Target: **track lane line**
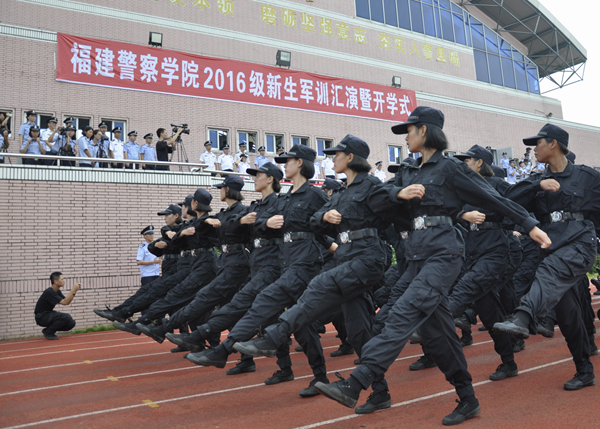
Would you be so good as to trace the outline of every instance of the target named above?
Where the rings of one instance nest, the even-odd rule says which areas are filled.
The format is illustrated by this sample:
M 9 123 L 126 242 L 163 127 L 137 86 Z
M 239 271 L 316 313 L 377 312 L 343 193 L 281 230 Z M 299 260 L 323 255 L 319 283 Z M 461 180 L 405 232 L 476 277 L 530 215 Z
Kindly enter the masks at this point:
M 51 349 L 49 348 L 68 347 L 78 345 L 94 344 L 101 343 L 117 341 L 122 341 L 131 340 L 134 338 L 130 337 L 121 338 L 106 340 L 100 340 L 78 343 L 66 343 L 34 349 L 31 348 L 23 349 L 8 350 L 0 351 L 0 354 L 10 353 L 23 351 L 44 350 Z M 139 339 L 144 339 L 143 337 Z
M 35 357 L 52 354 L 67 353 L 92 350 L 105 349 L 120 347 L 132 346 L 144 344 L 156 344 L 156 341 L 146 341 L 144 342 L 140 342 L 127 344 L 113 345 L 114 346 L 96 347 L 79 349 L 58 351 L 43 353 L 38 353 L 31 355 L 14 356 L 8 357 L 0 358 L 0 360 L 4 360 L 22 358 L 28 358 Z

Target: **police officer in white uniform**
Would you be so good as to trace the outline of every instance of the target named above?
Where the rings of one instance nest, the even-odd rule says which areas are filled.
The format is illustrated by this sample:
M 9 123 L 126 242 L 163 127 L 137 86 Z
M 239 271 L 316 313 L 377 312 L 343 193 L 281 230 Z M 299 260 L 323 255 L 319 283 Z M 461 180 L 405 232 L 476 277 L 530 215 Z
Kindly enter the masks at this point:
M 145 241 L 145 242 L 139 246 L 136 260 L 140 270 L 142 287 L 159 278 L 161 258 L 158 258 L 148 251 L 148 246 L 154 239 L 154 227 L 151 225 L 144 228 L 141 232 Z
M 208 165 L 207 170 L 216 170 L 215 165 L 217 161 L 217 157 L 216 156 L 212 151 L 212 144 L 209 140 L 204 143 L 205 150 L 200 156 L 200 162 Z
M 228 145 L 223 147 L 223 154 L 219 155 L 217 163 L 218 163 L 218 170 L 224 171 L 228 171 L 233 172 L 233 168 L 234 158 L 229 152 L 230 149 Z
M 250 169 L 250 165 L 247 161 L 247 156 L 246 154 L 242 154 L 239 161 L 237 165 L 238 167 L 238 172 L 244 174 L 246 174 L 246 171 L 249 167 Z
M 122 162 L 114 162 L 110 165 L 114 168 L 123 168 L 124 150 L 124 144 L 121 139 L 122 131 L 121 127 L 116 127 L 112 129 L 114 137 L 109 144 L 109 157 L 113 159 L 121 161 Z
M 375 167 L 376 166 L 374 170 L 372 170 L 371 174 L 376 177 L 382 182 L 385 182 L 386 178 L 385 170 L 384 172 L 382 166 L 382 161 L 379 161 L 375 163 Z

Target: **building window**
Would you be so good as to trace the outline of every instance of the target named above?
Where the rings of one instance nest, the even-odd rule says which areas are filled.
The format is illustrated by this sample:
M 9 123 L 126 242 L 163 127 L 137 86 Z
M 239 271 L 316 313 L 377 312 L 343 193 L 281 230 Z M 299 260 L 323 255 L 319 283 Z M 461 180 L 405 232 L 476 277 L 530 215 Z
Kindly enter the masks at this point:
M 275 154 L 278 149 L 284 149 L 283 139 L 283 135 L 275 134 L 265 134 L 265 144 L 266 152 L 271 154 Z
M 317 154 L 322 157 L 325 156 L 323 150 L 326 149 L 333 147 L 333 140 L 329 139 L 325 139 L 317 138 Z
M 292 136 L 292 145 L 298 145 L 300 144 L 305 146 L 309 146 L 310 139 L 308 137 L 304 137 Z
M 237 143 L 239 151 L 239 144 L 246 143 L 247 153 L 256 153 L 257 151 L 256 143 L 257 139 L 257 134 L 254 132 L 238 131 L 237 135 L 238 137 Z
M 48 121 L 55 116 L 51 113 L 38 113 L 36 117 L 35 123 L 40 129 L 41 130 L 47 128 L 48 128 Z M 23 119 L 22 123 L 26 123 L 27 121 L 27 117 L 25 113 L 23 113 Z
M 403 159 L 402 154 L 402 147 L 400 146 L 394 146 L 390 145 L 389 147 L 388 145 L 388 159 L 389 163 L 396 164 L 397 164 L 401 163 Z
M 212 149 L 221 151 L 224 146 L 228 145 L 228 130 L 220 129 L 214 129 L 208 128 L 208 139 L 212 144 Z
M 477 81 L 484 82 L 532 93 L 539 94 L 539 76 L 537 66 L 500 37 L 496 32 L 479 21 L 462 8 L 450 0 L 355 0 L 357 17 L 371 20 L 464 45 L 473 47 Z
M 120 127 L 122 131 L 121 138 L 122 142 L 127 135 L 126 124 L 128 123 L 124 120 L 112 119 L 108 119 L 102 118 L 100 121 L 106 123 L 108 128 L 107 132 L 107 136 L 111 141 L 114 137 L 114 134 L 112 132 L 113 128 Z
M 67 118 L 71 118 L 75 121 L 73 125 L 76 129 L 76 138 L 78 139 L 83 135 L 82 130 L 86 127 L 91 125 L 91 117 L 81 117 L 70 115 L 64 115 L 63 118 L 63 124 L 59 124 L 59 126 L 64 126 L 64 122 Z
M 453 157 L 457 154 L 456 153 L 455 151 L 446 151 L 445 150 L 444 155 L 449 157 Z

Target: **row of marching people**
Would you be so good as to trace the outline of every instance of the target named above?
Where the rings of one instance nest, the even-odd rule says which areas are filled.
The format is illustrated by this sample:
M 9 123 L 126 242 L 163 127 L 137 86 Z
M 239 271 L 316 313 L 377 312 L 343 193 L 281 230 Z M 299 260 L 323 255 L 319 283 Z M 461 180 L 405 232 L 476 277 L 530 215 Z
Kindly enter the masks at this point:
M 166 254 L 178 255 L 176 272 L 156 280 L 114 309 L 94 310 L 98 315 L 117 322 L 116 327 L 137 334 L 143 333 L 162 343 L 166 338 L 188 352 L 186 358 L 195 364 L 223 368 L 232 352 L 243 353 L 240 363 L 226 372 L 232 374 L 255 370 L 253 356 L 277 357 L 279 369 L 264 383 L 273 384 L 293 379 L 288 340 L 293 333 L 313 370 L 314 378 L 300 396 L 322 395 L 354 409 L 362 391 L 372 387 L 373 393 L 354 411 L 365 414 L 392 406 L 385 374 L 411 337 L 422 344 L 427 360 L 423 366 L 438 366 L 459 396 L 458 406 L 441 421 L 446 425 L 459 424 L 481 412 L 468 368 L 456 327 L 469 331 L 477 313 L 490 333 L 502 364 L 489 377 L 497 381 L 519 374 L 513 354 L 524 347 L 522 340 L 535 333 L 553 334 L 557 322 L 573 356 L 577 373 L 564 387 L 570 391 L 595 384 L 591 360 L 595 346 L 590 329 L 590 298 L 584 296 L 582 278 L 595 262 L 597 244 L 595 219 L 600 219 L 600 172 L 568 162 L 568 133 L 551 123 L 523 143 L 535 147 L 536 158 L 548 165 L 545 171 L 513 186 L 493 176 L 490 153 L 479 145 L 454 158 L 442 155 L 448 144 L 443 128 L 445 115 L 437 109 L 418 106 L 405 123 L 392 127 L 393 133 L 405 135 L 409 151 L 422 155 L 415 161 L 401 163 L 393 180 L 383 183 L 369 174 L 369 145 L 351 134 L 324 152 L 334 155 L 334 170 L 347 176 L 344 186 L 332 184 L 322 190 L 310 184 L 316 152 L 301 144 L 275 159 L 285 165 L 285 176 L 294 183 L 288 192 L 279 194 L 282 172 L 270 163 L 249 171 L 262 198 L 248 206 L 241 204 L 243 181 L 231 175 L 217 186 L 228 208 L 210 216 L 211 193 L 201 188 L 183 203 L 185 223 L 163 228 L 161 239 L 153 244 Z M 356 351 L 359 364 L 348 378 L 330 383 L 316 324 L 337 321 L 339 338 Z M 332 253 L 335 262 L 323 265 L 323 254 Z M 398 264 L 391 266 L 392 251 L 388 242 L 394 245 Z M 124 322 L 140 310 L 143 315 L 135 322 Z M 222 252 L 217 260 L 213 248 L 217 242 Z M 189 325 L 192 333 L 174 333 Z M 228 331 L 226 340 L 218 342 L 222 331 Z

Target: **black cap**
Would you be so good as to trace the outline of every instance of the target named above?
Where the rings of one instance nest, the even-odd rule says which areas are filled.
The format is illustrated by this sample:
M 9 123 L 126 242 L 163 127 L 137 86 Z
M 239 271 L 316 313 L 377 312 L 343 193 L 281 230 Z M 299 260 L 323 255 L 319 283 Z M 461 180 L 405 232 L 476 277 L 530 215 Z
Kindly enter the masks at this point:
M 276 152 L 277 152 L 278 155 L 280 152 L 285 152 L 284 148 L 280 147 L 281 148 L 278 148 Z
M 225 145 L 222 149 L 224 150 L 225 149 L 230 149 L 229 145 Z
M 503 152 L 502 155 L 507 155 L 507 152 Z
M 130 131 L 128 134 L 128 136 L 136 136 L 138 135 L 137 131 Z
M 70 125 L 66 127 L 63 129 L 66 131 L 76 131 L 76 128 L 74 126 Z
M 266 150 L 264 146 L 262 146 L 258 148 L 259 153 L 261 151 L 265 151 Z
M 103 120 L 100 124 L 99 122 L 98 128 L 105 127 L 107 128 L 108 126 Z
M 308 147 L 300 144 L 292 146 L 289 152 L 283 154 L 275 157 L 274 159 L 276 163 L 286 163 L 287 159 L 294 158 L 298 158 L 306 160 L 314 163 L 316 157 L 316 153 L 313 149 Z
M 157 215 L 159 215 L 178 214 L 180 216 L 182 215 L 182 211 L 180 206 L 174 204 L 170 204 L 166 209 L 162 211 L 157 213 Z
M 411 114 L 406 122 L 393 126 L 392 130 L 394 134 L 408 134 L 408 125 L 414 124 L 435 125 L 443 129 L 444 121 L 444 114 L 439 110 L 434 108 L 423 106 L 418 106 Z
M 142 230 L 140 234 L 144 235 L 149 234 L 154 234 L 154 227 L 151 225 L 149 225 Z
M 531 147 L 527 147 L 526 150 L 526 152 L 530 152 L 531 151 Z
M 225 179 L 221 183 L 214 185 L 211 186 L 214 188 L 218 188 L 229 187 L 229 188 L 237 191 L 241 191 L 244 185 L 244 181 L 240 177 L 233 175 L 229 175 L 225 177 Z
M 206 141 L 204 144 L 204 146 L 206 146 L 211 145 L 212 147 L 212 142 L 210 141 Z
M 375 166 L 379 166 L 382 165 L 382 161 L 377 161 L 375 164 Z
M 528 146 L 533 146 L 537 145 L 537 141 L 542 138 L 546 138 L 553 139 L 557 140 L 562 149 L 568 153 L 568 144 L 569 136 L 568 132 L 561 128 L 555 125 L 549 123 L 544 125 L 537 135 L 523 139 L 523 143 Z
M 48 121 L 49 124 L 51 122 L 58 123 L 58 119 L 55 117 L 51 117 Z
M 341 184 L 339 181 L 329 178 L 324 181 L 324 182 L 322 186 L 322 189 L 327 190 L 337 190 L 341 188 Z
M 206 206 L 210 206 L 213 197 L 212 196 L 209 191 L 203 188 L 198 188 L 195 192 L 193 196 L 193 200 L 197 201 L 200 205 Z
M 256 176 L 258 172 L 262 172 L 272 177 L 279 182 L 283 177 L 283 172 L 274 164 L 269 162 L 264 164 L 258 169 L 247 168 L 246 173 L 251 175 Z
M 142 138 L 147 139 L 153 139 L 153 133 L 149 133 L 147 134 Z
M 507 177 L 506 172 L 502 167 L 494 165 L 490 165 L 491 168 L 494 172 L 495 176 L 502 178 L 503 178 Z
M 70 118 L 66 118 L 63 122 L 65 124 L 70 123 L 68 122 L 73 123 L 75 122 L 74 118 L 68 117 Z
M 25 112 L 26 114 L 26 116 L 35 115 L 37 115 L 37 112 L 33 110 L 30 110 Z
M 366 142 L 359 138 L 352 135 L 348 134 L 334 147 L 329 148 L 322 150 L 326 154 L 335 154 L 335 152 L 342 151 L 348 153 L 353 153 L 366 159 L 370 155 L 370 150 Z
M 240 155 L 240 159 L 241 158 L 244 157 L 242 158 L 247 158 L 247 154 L 244 153 Z
M 191 202 L 193 198 L 193 196 L 194 195 L 190 194 L 189 195 L 188 194 L 183 202 L 178 203 L 179 206 L 186 206 L 191 207 Z
M 570 151 L 569 152 L 566 156 L 567 159 L 573 164 L 575 164 L 576 156 L 574 152 Z
M 491 165 L 493 162 L 493 156 L 491 152 L 483 147 L 478 145 L 473 145 L 467 152 L 460 154 L 454 156 L 454 157 L 463 161 L 468 158 L 473 158 L 482 159 L 486 164 Z
M 112 133 L 121 132 L 122 132 L 122 131 L 121 127 L 116 127 L 112 129 Z
M 33 125 L 35 126 L 30 127 L 29 131 L 29 135 L 31 136 L 31 132 L 35 131 L 39 132 L 40 130 L 40 129 L 37 125 Z
M 247 143 L 245 142 L 240 142 L 239 145 L 240 147 L 244 146 L 245 148 L 247 145 Z

